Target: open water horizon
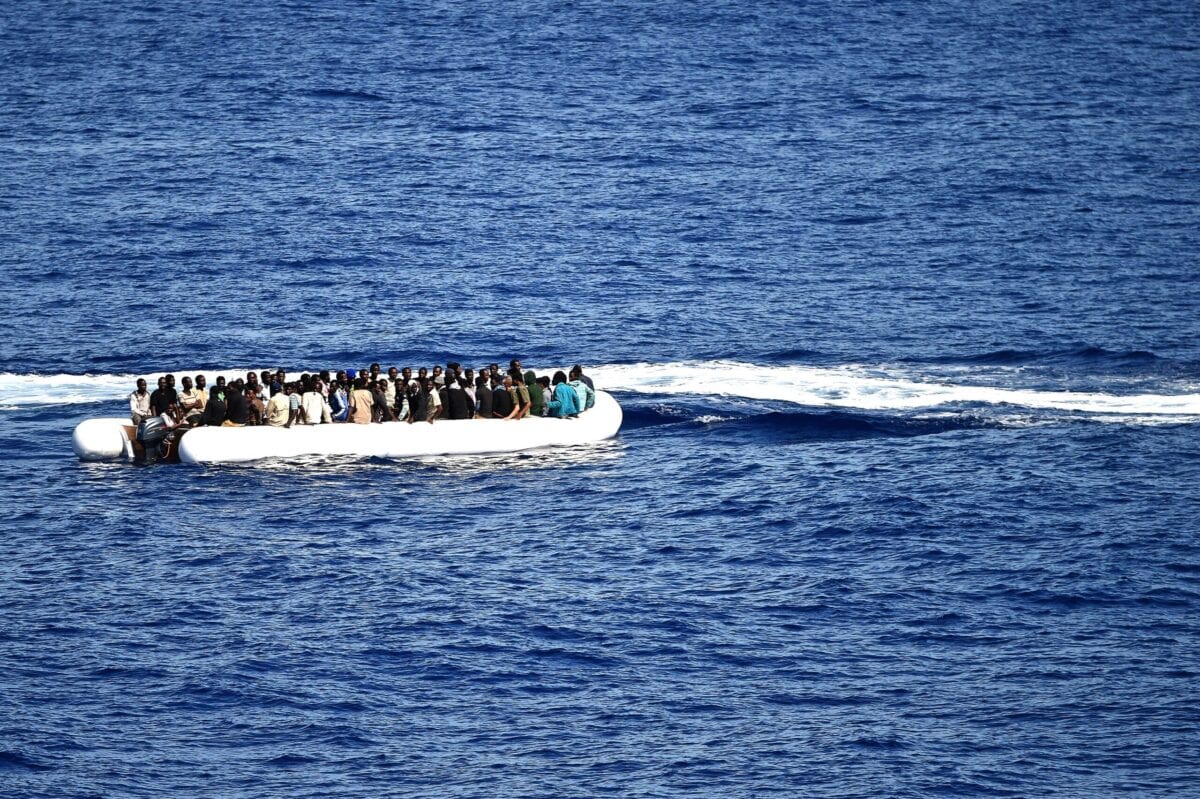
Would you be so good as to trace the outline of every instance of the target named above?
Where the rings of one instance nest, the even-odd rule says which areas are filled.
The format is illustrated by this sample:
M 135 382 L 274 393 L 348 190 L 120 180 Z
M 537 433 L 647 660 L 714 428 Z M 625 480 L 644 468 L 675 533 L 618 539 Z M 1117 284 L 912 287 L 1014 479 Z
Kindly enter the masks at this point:
M 1173 3 L 683 3 L 269 4 L 247 8 L 87 1 L 12 8 L 0 29 L 0 276 L 0 505 L 0 795 L 18 797 L 684 797 L 1167 797 L 1195 795 L 1200 779 L 1200 545 L 1199 196 L 1200 10 Z M 461 362 L 474 366 L 517 357 L 539 371 L 580 362 L 626 411 L 619 437 L 591 448 L 406 462 L 317 459 L 223 467 L 81 464 L 71 452 L 70 430 L 85 417 L 120 415 L 137 376 Z

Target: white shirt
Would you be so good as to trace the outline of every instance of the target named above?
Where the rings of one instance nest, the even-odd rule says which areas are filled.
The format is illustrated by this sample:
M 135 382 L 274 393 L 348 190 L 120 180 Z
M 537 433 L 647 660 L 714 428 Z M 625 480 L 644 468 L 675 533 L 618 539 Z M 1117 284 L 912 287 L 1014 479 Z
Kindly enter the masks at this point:
M 320 393 L 315 391 L 311 391 L 304 394 L 301 398 L 301 404 L 305 417 L 305 424 L 332 423 L 331 409 L 328 403 Z

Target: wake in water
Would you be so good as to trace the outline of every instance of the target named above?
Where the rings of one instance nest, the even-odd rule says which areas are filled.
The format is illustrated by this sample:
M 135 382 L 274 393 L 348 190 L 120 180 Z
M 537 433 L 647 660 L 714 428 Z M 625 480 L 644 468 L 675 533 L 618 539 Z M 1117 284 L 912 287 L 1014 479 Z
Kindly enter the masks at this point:
M 782 403 L 809 408 L 926 416 L 930 413 L 975 410 L 1005 411 L 1018 418 L 1021 411 L 1053 412 L 1056 418 L 1081 416 L 1099 421 L 1123 423 L 1200 423 L 1200 395 L 1187 386 L 1183 392 L 1120 394 L 1100 391 L 1084 392 L 1031 389 L 1018 386 L 981 386 L 923 377 L 918 369 L 890 370 L 853 365 L 835 367 L 765 366 L 733 361 L 712 361 L 599 366 L 588 370 L 599 386 L 611 391 L 642 395 L 729 399 Z M 37 375 L 4 373 L 0 375 L 0 408 L 10 410 L 45 406 L 117 402 L 127 397 L 138 377 L 146 377 L 152 386 L 159 375 Z M 245 370 L 201 370 L 177 371 L 176 375 L 202 373 L 209 376 L 245 374 Z M 711 407 L 696 416 L 714 413 Z M 754 411 L 747 406 L 739 416 Z M 636 397 L 624 400 L 636 404 Z
M 1146 393 L 1122 395 L 1099 392 L 1046 391 L 1014 387 L 991 387 L 923 380 L 919 374 L 896 374 L 859 366 L 817 368 L 805 366 L 765 366 L 729 361 L 605 366 L 590 370 L 599 384 L 611 390 L 664 395 L 718 396 L 791 403 L 805 407 L 871 411 L 915 412 L 986 407 L 1057 411 L 1091 416 L 1103 420 L 1126 422 L 1139 420 L 1200 421 L 1200 393 Z

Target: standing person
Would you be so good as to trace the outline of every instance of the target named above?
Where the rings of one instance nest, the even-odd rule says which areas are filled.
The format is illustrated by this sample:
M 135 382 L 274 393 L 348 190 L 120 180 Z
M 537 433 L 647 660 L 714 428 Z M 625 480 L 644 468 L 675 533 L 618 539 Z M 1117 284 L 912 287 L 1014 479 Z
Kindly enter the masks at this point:
M 147 390 L 147 384 L 145 379 L 139 378 L 136 382 L 136 390 L 129 395 L 130 412 L 131 420 L 134 426 L 140 425 L 143 420 L 153 415 L 150 400 L 151 395 Z
M 480 369 L 480 374 L 476 382 L 476 418 L 489 419 L 493 418 L 493 390 L 490 381 L 488 367 Z
M 346 388 L 347 384 L 344 372 L 339 372 L 337 381 L 332 385 L 328 400 L 331 411 L 331 418 L 333 422 L 346 422 L 349 412 L 349 398 Z
M 408 420 L 409 424 L 419 421 L 423 421 L 426 417 L 428 413 L 428 409 L 427 398 L 422 389 L 422 383 L 415 380 L 409 384 L 407 388 L 410 412 Z
M 442 417 L 443 407 L 439 390 L 434 381 L 428 378 L 423 383 L 423 389 L 428 396 L 428 401 L 427 420 L 431 423 L 437 418 Z
M 493 407 L 492 418 L 503 419 L 511 418 L 515 410 L 513 399 L 509 389 L 511 388 L 511 377 L 505 376 L 502 383 L 493 390 L 493 396 L 492 405 Z
M 530 402 L 530 411 L 529 415 L 537 417 L 545 416 L 546 406 L 545 395 L 543 389 L 532 370 L 527 370 L 524 374 L 524 382 L 529 394 Z
M 469 368 L 463 371 L 464 389 L 467 396 L 468 405 L 470 410 L 469 418 L 473 417 L 477 406 L 476 397 L 476 386 L 474 373 L 473 369 Z
M 349 413 L 350 421 L 357 424 L 368 424 L 372 422 L 374 399 L 373 394 L 367 387 L 367 383 L 365 377 L 356 377 L 354 381 L 354 388 L 350 397 L 350 409 Z
M 382 377 L 377 380 L 372 390 L 372 395 L 373 405 L 372 414 L 373 420 L 377 422 L 394 421 L 395 417 L 390 404 L 387 400 L 386 393 L 386 386 L 389 381 Z
M 402 380 L 398 380 L 395 385 L 395 398 L 392 410 L 394 415 L 395 421 L 402 422 L 406 422 L 410 420 L 410 405 L 408 397 L 409 387 L 408 383 Z
M 556 371 L 553 380 L 553 392 L 552 397 L 547 406 L 549 415 L 559 418 L 573 418 L 579 414 L 578 393 L 569 385 L 565 374 L 561 371 Z
M 511 418 L 518 420 L 524 418 L 530 414 L 531 408 L 531 397 L 519 368 L 514 368 L 512 374 L 507 381 L 510 387 L 510 393 L 514 406 L 514 412 Z
M 455 378 L 451 377 L 447 382 L 446 395 L 446 418 L 454 420 L 460 420 L 469 419 L 472 415 L 467 394 L 465 389 L 466 381 L 463 377 Z
M 394 366 L 388 368 L 388 373 L 385 385 L 385 398 L 389 408 L 394 408 L 396 404 L 396 382 L 399 376 L 398 369 Z
M 150 395 L 150 404 L 151 414 L 156 416 L 164 414 L 169 404 L 175 404 L 174 391 L 168 389 L 166 376 L 158 377 L 156 389 Z
M 295 420 L 296 413 L 291 409 L 291 387 L 285 383 L 279 392 L 272 395 L 266 407 L 266 425 L 274 427 L 290 428 Z

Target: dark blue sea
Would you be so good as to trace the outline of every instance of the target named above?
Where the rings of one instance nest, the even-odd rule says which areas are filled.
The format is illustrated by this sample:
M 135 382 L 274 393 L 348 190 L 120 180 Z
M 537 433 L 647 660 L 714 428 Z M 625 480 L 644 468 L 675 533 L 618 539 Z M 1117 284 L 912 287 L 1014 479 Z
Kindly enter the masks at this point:
M 0 797 L 284 797 L 1195 797 L 1200 789 L 1200 6 L 1188 2 L 531 2 L 127 3 L 86 1 L 6 4 L 0 43 Z M 617 439 L 577 449 L 408 461 L 325 459 L 232 466 L 82 464 L 72 452 L 70 431 L 84 418 L 122 415 L 137 376 L 464 362 L 472 367 L 516 357 L 540 372 L 580 362 L 626 411 Z

